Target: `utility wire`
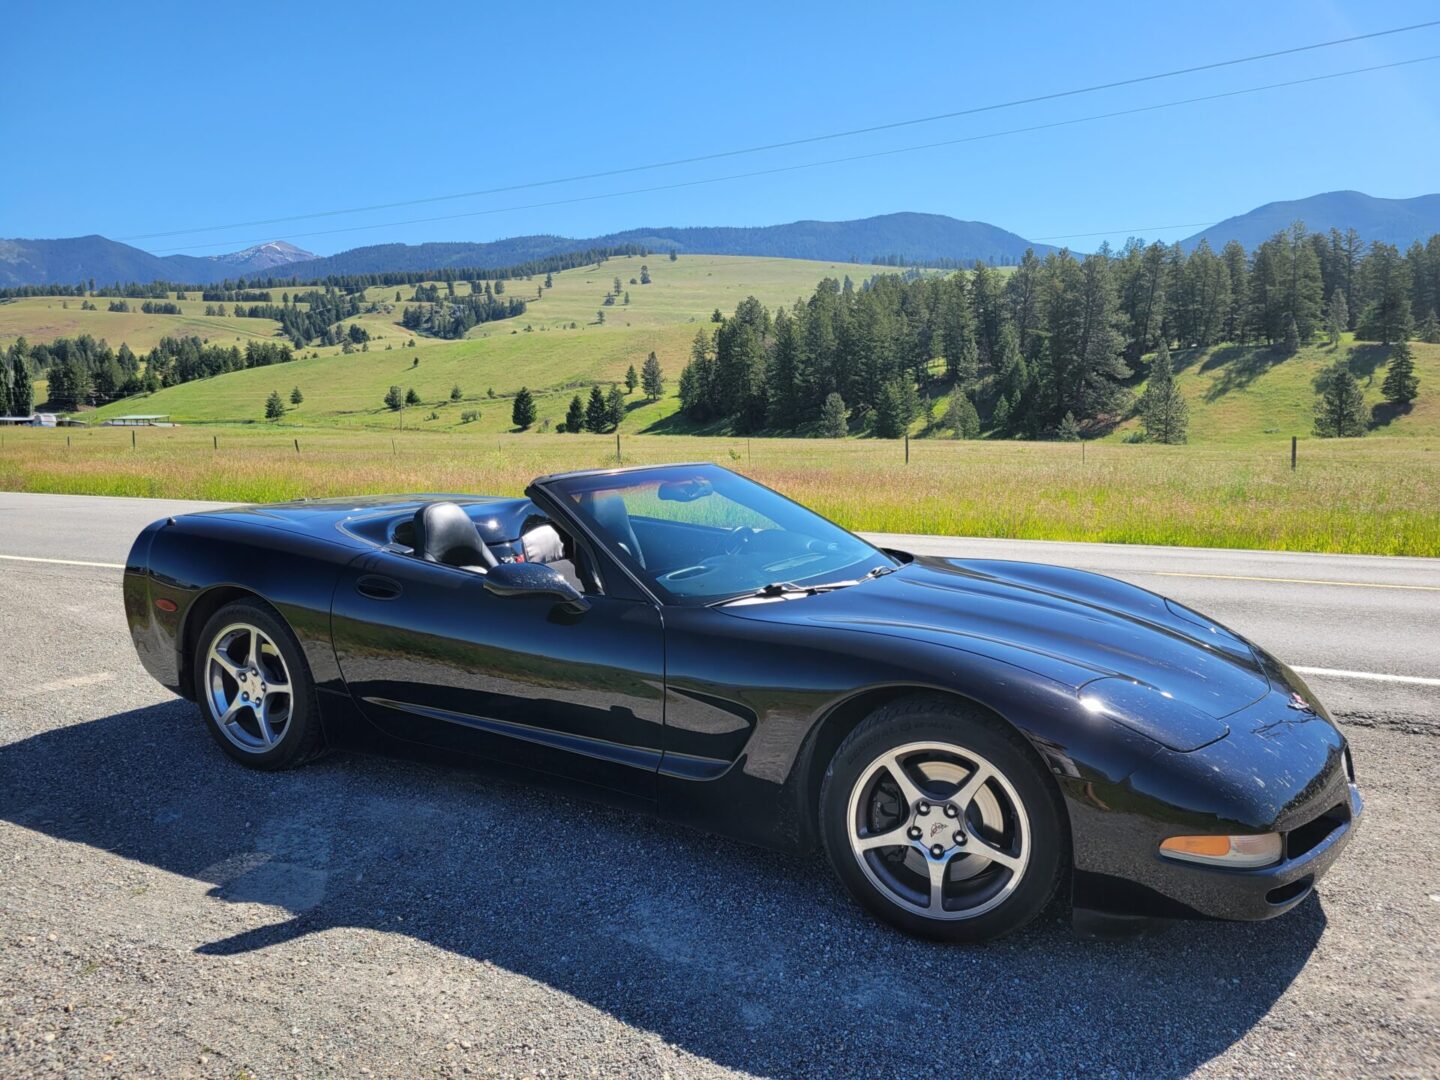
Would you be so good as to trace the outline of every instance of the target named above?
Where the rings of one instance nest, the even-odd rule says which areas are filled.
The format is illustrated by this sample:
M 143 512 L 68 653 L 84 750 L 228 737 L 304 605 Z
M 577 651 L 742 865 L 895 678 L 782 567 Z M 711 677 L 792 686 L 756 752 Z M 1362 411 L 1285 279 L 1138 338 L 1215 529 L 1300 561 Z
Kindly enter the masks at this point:
M 1060 99 L 1312 51 L 1350 43 L 1440 26 L 1440 19 L 1370 33 L 1341 38 L 1094 85 L 926 116 L 736 149 L 621 168 L 442 195 L 280 217 L 118 237 L 122 241 L 144 240 L 337 216 L 440 202 L 610 177 L 746 155 L 896 129 Z
M 1133 108 L 946 140 L 810 162 L 668 184 L 451 214 L 290 234 L 281 238 L 289 240 L 468 218 L 654 193 L 798 171 L 927 150 L 1168 109 L 1191 104 L 1231 98 L 1277 89 L 1314 83 L 1438 60 L 1440 53 L 1416 58 Z M 255 244 L 267 242 L 263 240 L 215 242 L 155 250 L 156 255 L 238 244 Z

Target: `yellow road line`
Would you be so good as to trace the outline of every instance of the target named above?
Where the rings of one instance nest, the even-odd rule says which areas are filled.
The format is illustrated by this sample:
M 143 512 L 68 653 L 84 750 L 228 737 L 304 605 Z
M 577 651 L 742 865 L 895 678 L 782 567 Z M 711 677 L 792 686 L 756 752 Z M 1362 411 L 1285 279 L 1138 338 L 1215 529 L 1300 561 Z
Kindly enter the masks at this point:
M 1278 583 L 1334 586 L 1381 589 L 1440 592 L 1440 586 L 1358 582 L 1321 579 L 1303 579 L 1261 576 L 1216 574 L 1172 571 L 1142 571 L 1137 572 L 1157 576 Z

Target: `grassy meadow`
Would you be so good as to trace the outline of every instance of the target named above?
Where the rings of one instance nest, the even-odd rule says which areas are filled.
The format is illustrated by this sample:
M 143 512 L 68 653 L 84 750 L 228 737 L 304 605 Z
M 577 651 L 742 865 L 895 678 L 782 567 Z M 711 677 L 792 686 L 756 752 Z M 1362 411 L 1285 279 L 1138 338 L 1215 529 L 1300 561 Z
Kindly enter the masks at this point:
M 1251 445 L 1179 446 L 914 440 L 907 466 L 902 443 L 874 440 L 813 440 L 621 435 L 623 464 L 710 459 L 772 485 L 852 529 L 964 535 L 1408 555 L 1440 556 L 1440 438 L 1301 441 L 1299 470 L 1290 471 L 1288 437 Z M 614 436 L 304 430 L 248 427 L 139 429 L 132 449 L 130 431 L 14 429 L 0 435 L 0 489 L 248 501 L 399 491 L 444 491 L 517 494 L 533 476 L 556 470 L 603 466 L 615 462 Z

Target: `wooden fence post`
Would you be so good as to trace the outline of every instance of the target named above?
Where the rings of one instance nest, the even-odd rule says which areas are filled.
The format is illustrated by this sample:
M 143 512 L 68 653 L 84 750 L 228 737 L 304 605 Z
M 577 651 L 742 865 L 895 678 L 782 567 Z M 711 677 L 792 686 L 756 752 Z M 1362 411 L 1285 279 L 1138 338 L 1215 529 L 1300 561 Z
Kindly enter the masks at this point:
M 1292 435 L 1291 446 L 1291 466 L 1293 472 L 1296 468 L 1297 458 L 1298 438 Z
M 132 427 L 132 450 L 137 449 L 136 432 Z
M 910 439 L 907 431 L 904 436 L 904 443 L 905 463 L 908 464 L 910 460 Z
M 621 437 L 618 431 L 616 433 L 616 460 L 618 466 L 621 462 Z
M 300 452 L 298 441 L 298 437 L 294 439 L 294 445 L 297 456 Z

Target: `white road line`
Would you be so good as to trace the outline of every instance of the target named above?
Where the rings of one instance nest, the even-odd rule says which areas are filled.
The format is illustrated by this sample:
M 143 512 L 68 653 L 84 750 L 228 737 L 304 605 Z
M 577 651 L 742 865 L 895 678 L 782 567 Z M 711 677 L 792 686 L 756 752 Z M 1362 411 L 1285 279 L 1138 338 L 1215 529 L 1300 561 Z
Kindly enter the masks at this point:
M 1133 572 L 1155 576 L 1278 583 L 1403 590 L 1440 592 L 1440 586 L 1359 582 L 1324 579 L 1302 579 L 1279 577 L 1240 575 L 1171 571 L 1149 571 L 1139 570 Z
M 1293 670 L 1303 675 L 1325 676 L 1337 678 L 1387 682 L 1440 687 L 1440 678 L 1397 675 L 1311 667 L 1293 666 Z
M 5 560 L 49 564 L 94 567 L 117 569 L 125 569 L 124 564 L 117 564 L 102 562 L 10 555 L 0 554 L 0 560 Z

